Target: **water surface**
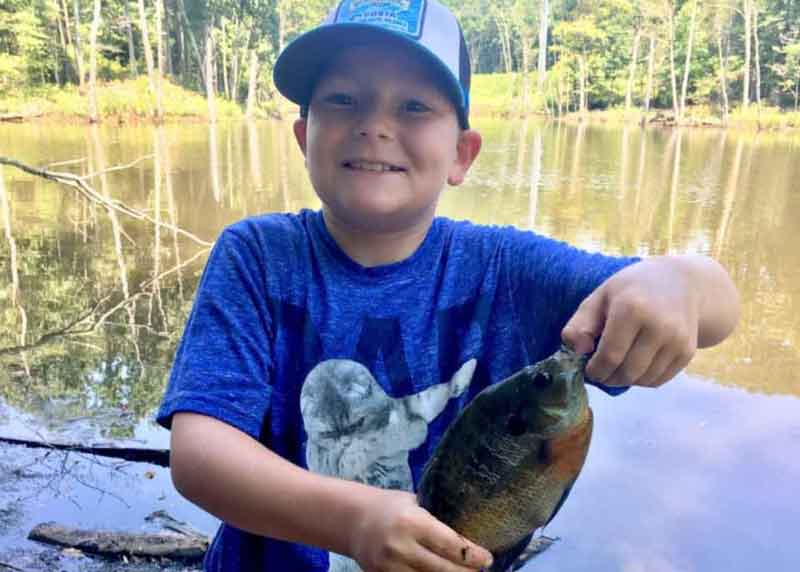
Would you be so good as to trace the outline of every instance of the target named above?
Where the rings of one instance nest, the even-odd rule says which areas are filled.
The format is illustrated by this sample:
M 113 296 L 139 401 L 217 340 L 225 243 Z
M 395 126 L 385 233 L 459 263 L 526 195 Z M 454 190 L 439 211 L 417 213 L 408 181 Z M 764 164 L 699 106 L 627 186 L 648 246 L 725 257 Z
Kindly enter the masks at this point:
M 800 346 L 800 225 L 800 135 L 578 126 L 486 119 L 476 121 L 485 146 L 466 184 L 446 190 L 439 211 L 445 216 L 533 229 L 590 250 L 641 255 L 694 252 L 712 255 L 729 269 L 742 295 L 743 317 L 735 335 L 718 347 L 700 352 L 686 373 L 659 390 L 633 390 L 615 399 L 591 392 L 597 429 L 587 465 L 568 503 L 546 532 L 563 539 L 526 569 L 543 571 L 600 570 L 634 572 L 796 570 L 800 559 L 795 537 L 800 525 L 797 485 L 800 480 Z M 224 226 L 250 214 L 318 207 L 287 121 L 163 127 L 93 127 L 34 124 L 0 126 L 0 155 L 52 170 L 91 176 L 83 190 L 45 181 L 6 165 L 0 173 L 0 435 L 91 442 L 121 440 L 144 446 L 167 447 L 169 435 L 151 422 L 209 247 Z M 163 469 L 144 464 L 121 464 L 0 447 L 0 481 L 8 484 L 0 494 L 0 559 L 32 544 L 23 539 L 32 524 L 50 519 L 76 525 L 138 529 L 149 512 L 163 508 L 210 533 L 216 522 L 176 496 Z

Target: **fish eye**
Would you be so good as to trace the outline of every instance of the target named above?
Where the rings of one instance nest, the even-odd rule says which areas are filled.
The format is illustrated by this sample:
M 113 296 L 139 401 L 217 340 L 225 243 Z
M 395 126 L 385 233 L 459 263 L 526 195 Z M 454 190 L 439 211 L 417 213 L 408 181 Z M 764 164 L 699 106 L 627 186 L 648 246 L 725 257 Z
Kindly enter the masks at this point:
M 514 413 L 516 414 L 512 414 L 508 421 L 507 426 L 508 431 L 511 436 L 516 437 L 520 436 L 526 432 L 526 424 L 523 418 L 520 414 Z
M 543 389 L 549 386 L 552 382 L 551 377 L 544 373 L 540 372 L 536 374 L 533 380 L 534 385 L 539 389 Z

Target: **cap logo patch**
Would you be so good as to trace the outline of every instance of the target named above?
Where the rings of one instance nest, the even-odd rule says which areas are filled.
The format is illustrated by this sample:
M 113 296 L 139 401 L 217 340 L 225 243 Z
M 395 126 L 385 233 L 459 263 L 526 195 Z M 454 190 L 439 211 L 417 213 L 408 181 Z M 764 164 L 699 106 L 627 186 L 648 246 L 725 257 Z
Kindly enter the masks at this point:
M 385 29 L 404 34 L 414 39 L 421 38 L 426 2 L 425 0 L 345 0 L 340 5 L 334 21 L 340 23 L 348 23 L 369 24 L 381 27 Z

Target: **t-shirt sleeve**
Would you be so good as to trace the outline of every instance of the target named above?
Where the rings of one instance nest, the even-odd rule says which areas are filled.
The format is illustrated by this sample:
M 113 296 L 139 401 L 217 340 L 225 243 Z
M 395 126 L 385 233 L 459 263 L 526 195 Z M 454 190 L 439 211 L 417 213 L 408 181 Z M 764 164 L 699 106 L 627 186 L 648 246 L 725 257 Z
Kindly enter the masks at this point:
M 511 297 L 518 321 L 529 342 L 539 348 L 547 348 L 549 352 L 559 346 L 562 329 L 575 312 L 582 301 L 614 273 L 640 260 L 636 257 L 611 256 L 599 253 L 592 253 L 532 232 L 514 231 L 508 234 L 507 248 L 509 260 L 508 268 Z M 596 386 L 611 394 L 621 393 L 625 388 L 608 387 L 595 382 Z
M 271 390 L 270 370 L 271 358 L 269 351 L 272 325 L 268 308 L 266 286 L 266 261 L 256 233 L 244 225 L 225 230 L 211 252 L 195 296 L 193 306 L 174 360 L 166 392 L 157 415 L 158 423 L 169 429 L 175 412 L 194 412 L 217 418 L 257 438 L 269 405 Z

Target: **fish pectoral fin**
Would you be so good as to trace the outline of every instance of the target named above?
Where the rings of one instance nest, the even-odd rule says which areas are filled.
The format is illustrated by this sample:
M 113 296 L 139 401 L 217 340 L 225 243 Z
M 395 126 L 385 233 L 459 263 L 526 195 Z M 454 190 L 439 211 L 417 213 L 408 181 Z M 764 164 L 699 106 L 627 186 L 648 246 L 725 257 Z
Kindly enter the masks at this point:
M 551 546 L 561 538 L 557 537 L 552 538 L 542 535 L 543 536 L 533 537 L 521 553 L 511 565 L 511 572 L 517 571 L 532 559 L 548 549 Z

